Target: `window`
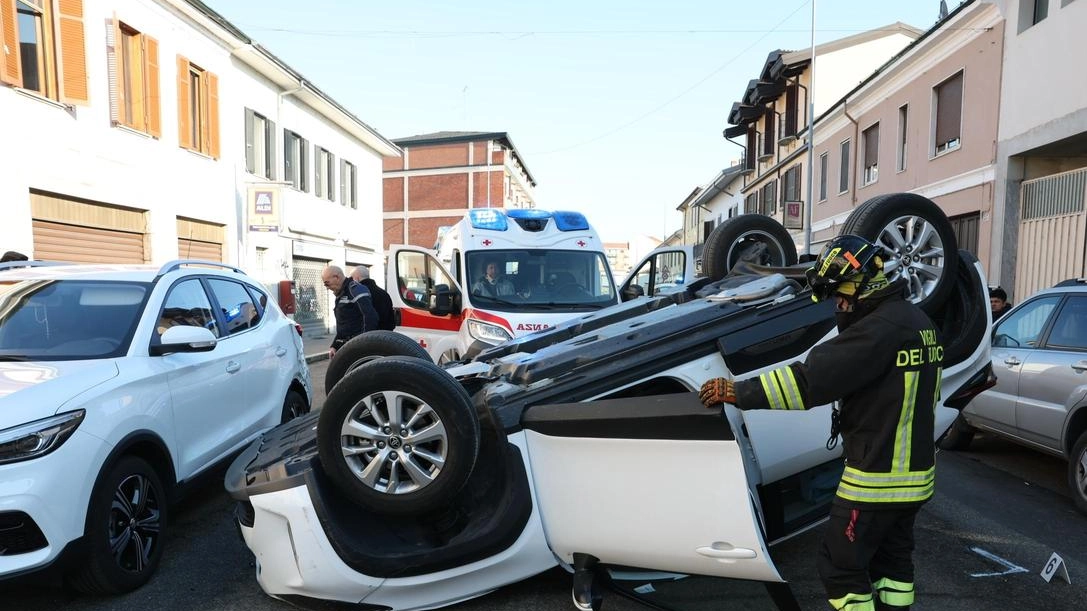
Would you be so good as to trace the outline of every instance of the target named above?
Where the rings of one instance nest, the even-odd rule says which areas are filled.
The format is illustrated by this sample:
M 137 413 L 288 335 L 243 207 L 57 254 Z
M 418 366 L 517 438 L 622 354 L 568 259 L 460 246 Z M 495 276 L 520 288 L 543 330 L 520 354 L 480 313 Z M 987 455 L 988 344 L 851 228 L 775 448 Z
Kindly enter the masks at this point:
M 276 167 L 275 158 L 275 138 L 276 128 L 275 123 L 250 109 L 245 109 L 245 150 L 246 168 L 249 173 L 272 180 L 276 178 L 275 171 Z
M 756 166 L 756 158 L 758 154 L 757 149 L 757 132 L 753 124 L 748 127 L 746 138 L 746 147 L 744 159 L 744 168 L 748 170 L 754 170 Z
M 218 91 L 218 76 L 199 67 L 182 56 L 177 56 L 177 67 L 178 113 L 179 146 L 218 159 L 220 154 Z
M 879 137 L 879 122 L 862 131 L 863 160 L 863 170 L 862 185 L 867 185 L 875 182 L 878 178 L 878 159 Z
M 341 160 L 340 165 L 340 199 L 341 205 L 348 207 L 352 209 L 357 209 L 357 169 L 355 165 L 345 160 Z
M 820 168 L 819 201 L 825 201 L 827 198 L 827 190 L 829 162 L 829 154 L 825 152 L 820 155 Z
M 208 285 L 217 303 L 225 325 L 226 335 L 232 335 L 256 326 L 260 319 L 260 313 L 250 294 L 242 284 L 228 280 L 208 279 Z
M 963 74 L 961 71 L 934 88 L 933 97 L 935 101 L 934 142 L 933 155 L 938 155 L 953 150 L 958 149 L 961 143 L 960 139 L 963 81 Z
M 162 310 L 153 343 L 157 343 L 159 336 L 172 326 L 182 325 L 203 327 L 211 330 L 215 337 L 220 337 L 218 325 L 212 312 L 210 303 L 199 280 L 193 279 L 183 281 L 171 288 Z
M 1061 295 L 1049 295 L 1026 303 L 1016 311 L 1005 316 L 996 327 L 993 333 L 993 347 L 1024 348 L 1037 347 L 1042 332 L 1045 328 L 1047 322 L 1061 299 Z
M 906 170 L 906 162 L 908 150 L 907 146 L 908 130 L 908 105 L 902 105 L 899 109 L 897 152 L 896 170 L 899 172 Z
M 772 110 L 768 110 L 764 116 L 764 135 L 762 145 L 762 153 L 759 160 L 774 155 L 776 146 L 776 142 L 774 136 L 774 126 L 776 115 Z
M 795 164 L 786 171 L 783 178 L 782 195 L 782 203 L 789 202 L 796 202 L 801 201 L 801 164 Z
M 314 157 L 315 167 L 315 189 L 314 193 L 317 197 L 335 201 L 334 186 L 334 171 L 335 157 L 327 150 L 315 145 L 314 147 L 315 151 Z
M 798 86 L 795 84 L 791 84 L 786 87 L 785 96 L 786 107 L 783 122 L 782 137 L 795 137 L 797 133 L 798 115 Z
M 777 180 L 771 180 L 764 185 L 761 190 L 760 201 L 760 213 L 765 215 L 772 216 L 777 213 Z
M 0 36 L 0 52 L 0 74 L 0 82 L 35 92 L 45 97 L 67 103 L 86 103 L 88 99 L 85 38 L 82 2 L 54 2 L 50 0 L 3 0 L 0 4 Z
M 291 183 L 294 188 L 305 192 L 309 192 L 308 169 L 308 141 L 297 134 L 288 130 L 284 130 L 284 180 Z
M 952 229 L 956 239 L 956 243 L 959 249 L 966 250 L 977 256 L 978 251 L 980 212 L 974 212 L 968 214 L 956 216 L 949 218 Z
M 114 21 L 109 33 L 107 53 L 109 61 L 111 119 L 115 125 L 122 125 L 157 137 L 161 136 L 158 41 L 118 21 Z
M 1087 297 L 1081 296 L 1069 296 L 1067 301 L 1058 314 L 1049 337 L 1046 343 L 1047 347 L 1068 350 L 1082 351 L 1087 350 Z
M 844 193 L 848 191 L 849 185 L 850 151 L 850 146 L 851 142 L 848 138 L 840 144 L 840 161 L 839 184 L 839 193 Z
M 747 214 L 758 213 L 758 192 L 756 191 L 746 196 L 744 206 L 744 213 Z

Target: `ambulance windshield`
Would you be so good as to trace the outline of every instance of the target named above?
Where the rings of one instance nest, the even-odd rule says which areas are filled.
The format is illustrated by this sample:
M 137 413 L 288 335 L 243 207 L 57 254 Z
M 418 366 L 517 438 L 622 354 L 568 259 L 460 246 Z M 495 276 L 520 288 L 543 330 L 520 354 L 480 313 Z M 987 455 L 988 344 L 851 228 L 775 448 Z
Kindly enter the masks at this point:
M 466 252 L 466 289 L 475 305 L 507 311 L 528 311 L 559 308 L 594 309 L 617 303 L 614 285 L 604 256 L 601 252 L 545 249 L 509 249 Z

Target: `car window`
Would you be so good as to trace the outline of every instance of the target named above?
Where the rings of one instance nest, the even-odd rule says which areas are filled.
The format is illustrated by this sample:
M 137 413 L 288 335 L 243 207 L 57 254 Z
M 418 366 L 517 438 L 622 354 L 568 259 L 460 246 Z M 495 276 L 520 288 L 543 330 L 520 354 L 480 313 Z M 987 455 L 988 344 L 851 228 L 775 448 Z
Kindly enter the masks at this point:
M 1061 295 L 1051 295 L 1033 300 L 1023 305 L 1000 321 L 994 332 L 993 345 L 999 347 L 1022 348 L 1036 347 L 1047 322 L 1061 299 Z
M 157 333 L 155 339 L 160 338 L 162 334 L 171 327 L 181 325 L 204 327 L 210 330 L 217 338 L 221 336 L 218 325 L 212 313 L 211 305 L 201 283 L 198 279 L 189 279 L 181 282 L 171 288 L 166 300 L 156 329 Z
M 260 312 L 243 284 L 232 281 L 212 278 L 207 280 L 208 284 L 218 303 L 225 325 L 225 331 L 227 335 L 232 335 L 256 326 L 260 320 Z
M 263 317 L 267 307 L 269 297 L 268 297 L 267 293 L 260 289 L 246 285 L 252 299 L 256 303 L 258 316 Z
M 1087 350 L 1087 296 L 1071 296 L 1060 310 L 1054 322 L 1053 328 L 1047 341 L 1047 347 L 1075 350 Z

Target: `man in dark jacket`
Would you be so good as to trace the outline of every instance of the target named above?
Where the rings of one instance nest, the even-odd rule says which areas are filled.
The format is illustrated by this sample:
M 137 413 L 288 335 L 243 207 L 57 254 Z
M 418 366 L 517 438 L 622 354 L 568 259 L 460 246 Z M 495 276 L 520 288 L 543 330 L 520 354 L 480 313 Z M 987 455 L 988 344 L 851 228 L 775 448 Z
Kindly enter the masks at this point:
M 805 363 L 795 362 L 744 381 L 715 378 L 704 383 L 699 396 L 708 407 L 727 401 L 742 409 L 802 410 L 840 400 L 840 411 L 833 411 L 830 448 L 841 432 L 845 465 L 824 536 L 818 567 L 831 606 L 838 610 L 908 609 L 914 600 L 913 533 L 915 516 L 934 491 L 934 409 L 939 397 L 943 352 L 938 333 L 926 313 L 904 298 L 905 279 L 890 283 L 884 275 L 877 247 L 861 238 L 845 234 L 830 242 L 807 275 L 816 301 L 834 298 L 837 308 L 839 335 L 811 349 Z
M 335 294 L 336 302 L 334 311 L 337 327 L 337 332 L 329 352 L 329 358 L 333 357 L 338 349 L 350 339 L 364 332 L 378 329 L 378 315 L 373 305 L 371 296 L 367 288 L 349 278 L 345 278 L 343 271 L 339 266 L 328 266 L 322 273 L 323 285 Z
M 1007 293 L 1001 287 L 997 286 L 989 289 L 989 293 L 992 317 L 994 323 L 1010 310 L 1012 306 L 1007 300 Z
M 369 290 L 379 319 L 378 328 L 391 331 L 395 329 L 395 316 L 392 301 L 388 293 L 378 285 L 369 275 L 369 269 L 364 266 L 357 266 L 352 273 L 352 279 L 364 286 Z

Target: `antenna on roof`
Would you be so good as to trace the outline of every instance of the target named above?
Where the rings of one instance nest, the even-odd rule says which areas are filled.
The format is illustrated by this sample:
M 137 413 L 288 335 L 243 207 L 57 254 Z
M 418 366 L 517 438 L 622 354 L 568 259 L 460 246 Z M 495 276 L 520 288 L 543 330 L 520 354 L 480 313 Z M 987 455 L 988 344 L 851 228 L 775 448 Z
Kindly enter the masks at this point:
M 940 3 L 938 21 L 944 20 L 948 15 L 948 10 L 946 0 L 941 0 Z

